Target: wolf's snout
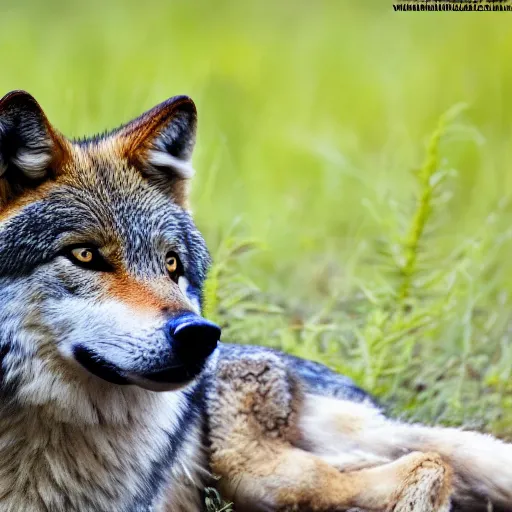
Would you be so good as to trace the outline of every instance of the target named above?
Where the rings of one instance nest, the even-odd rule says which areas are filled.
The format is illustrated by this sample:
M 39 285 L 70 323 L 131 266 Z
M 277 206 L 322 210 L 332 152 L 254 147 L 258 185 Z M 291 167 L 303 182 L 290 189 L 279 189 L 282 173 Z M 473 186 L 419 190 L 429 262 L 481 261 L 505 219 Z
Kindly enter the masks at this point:
M 177 356 L 186 364 L 204 360 L 211 355 L 217 346 L 221 333 L 221 329 L 215 324 L 201 317 L 193 315 L 187 315 L 170 320 L 167 325 L 167 333 L 169 337 Z
M 167 391 L 181 387 L 195 379 L 202 371 L 209 356 L 214 352 L 220 339 L 221 329 L 213 323 L 195 314 L 185 313 L 167 321 L 162 328 L 155 330 L 152 336 L 138 338 L 127 336 L 126 343 L 123 338 L 118 339 L 116 344 L 106 344 L 99 340 L 84 340 L 76 343 L 73 349 L 74 359 L 89 372 L 113 384 L 134 384 L 153 391 Z

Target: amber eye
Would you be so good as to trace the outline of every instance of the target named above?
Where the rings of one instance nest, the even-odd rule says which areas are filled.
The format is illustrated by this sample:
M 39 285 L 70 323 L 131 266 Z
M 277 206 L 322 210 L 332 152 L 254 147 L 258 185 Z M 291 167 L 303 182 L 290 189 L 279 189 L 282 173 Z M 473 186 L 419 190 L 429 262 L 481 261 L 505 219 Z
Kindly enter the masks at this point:
M 92 262 L 94 258 L 94 253 L 92 249 L 84 247 L 79 247 L 71 250 L 71 254 L 78 262 L 87 264 Z
M 180 268 L 180 262 L 178 257 L 176 253 L 171 251 L 166 256 L 165 262 L 166 268 L 169 273 L 173 279 L 177 279 Z
M 64 256 L 77 266 L 90 270 L 105 272 L 110 272 L 114 270 L 112 264 L 105 259 L 98 248 L 92 245 L 77 245 L 79 244 L 66 247 L 60 252 L 60 255 Z

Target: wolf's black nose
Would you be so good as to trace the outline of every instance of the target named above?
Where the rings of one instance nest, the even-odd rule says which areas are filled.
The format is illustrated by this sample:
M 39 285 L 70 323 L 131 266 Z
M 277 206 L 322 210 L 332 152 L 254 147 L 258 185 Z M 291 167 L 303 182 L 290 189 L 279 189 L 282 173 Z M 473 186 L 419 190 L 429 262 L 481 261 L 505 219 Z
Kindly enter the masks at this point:
M 207 358 L 215 349 L 220 338 L 221 330 L 217 325 L 201 317 L 194 315 L 187 315 L 170 320 L 169 331 L 176 355 L 186 363 L 193 363 L 200 362 Z

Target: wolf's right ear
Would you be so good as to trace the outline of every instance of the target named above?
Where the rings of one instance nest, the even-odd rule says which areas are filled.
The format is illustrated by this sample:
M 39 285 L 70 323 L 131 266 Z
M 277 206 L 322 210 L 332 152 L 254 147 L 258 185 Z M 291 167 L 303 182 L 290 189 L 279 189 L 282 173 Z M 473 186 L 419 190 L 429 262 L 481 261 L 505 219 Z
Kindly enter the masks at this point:
M 12 91 L 0 99 L 0 208 L 28 187 L 35 187 L 56 171 L 62 162 L 66 152 L 66 141 L 50 124 L 40 106 L 31 95 L 23 91 Z

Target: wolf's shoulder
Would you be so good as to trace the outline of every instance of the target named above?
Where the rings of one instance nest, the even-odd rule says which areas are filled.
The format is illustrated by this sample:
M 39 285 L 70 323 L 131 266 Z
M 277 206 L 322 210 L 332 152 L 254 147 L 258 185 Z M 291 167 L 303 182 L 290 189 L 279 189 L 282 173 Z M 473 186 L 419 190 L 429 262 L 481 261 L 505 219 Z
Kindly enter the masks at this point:
M 219 363 L 238 364 L 244 361 L 267 361 L 282 367 L 285 371 L 298 379 L 308 393 L 359 402 L 368 401 L 376 403 L 371 395 L 359 387 L 347 376 L 334 372 L 325 365 L 290 355 L 271 348 L 254 345 L 240 345 L 220 343 L 217 351 L 212 362 L 211 369 Z

